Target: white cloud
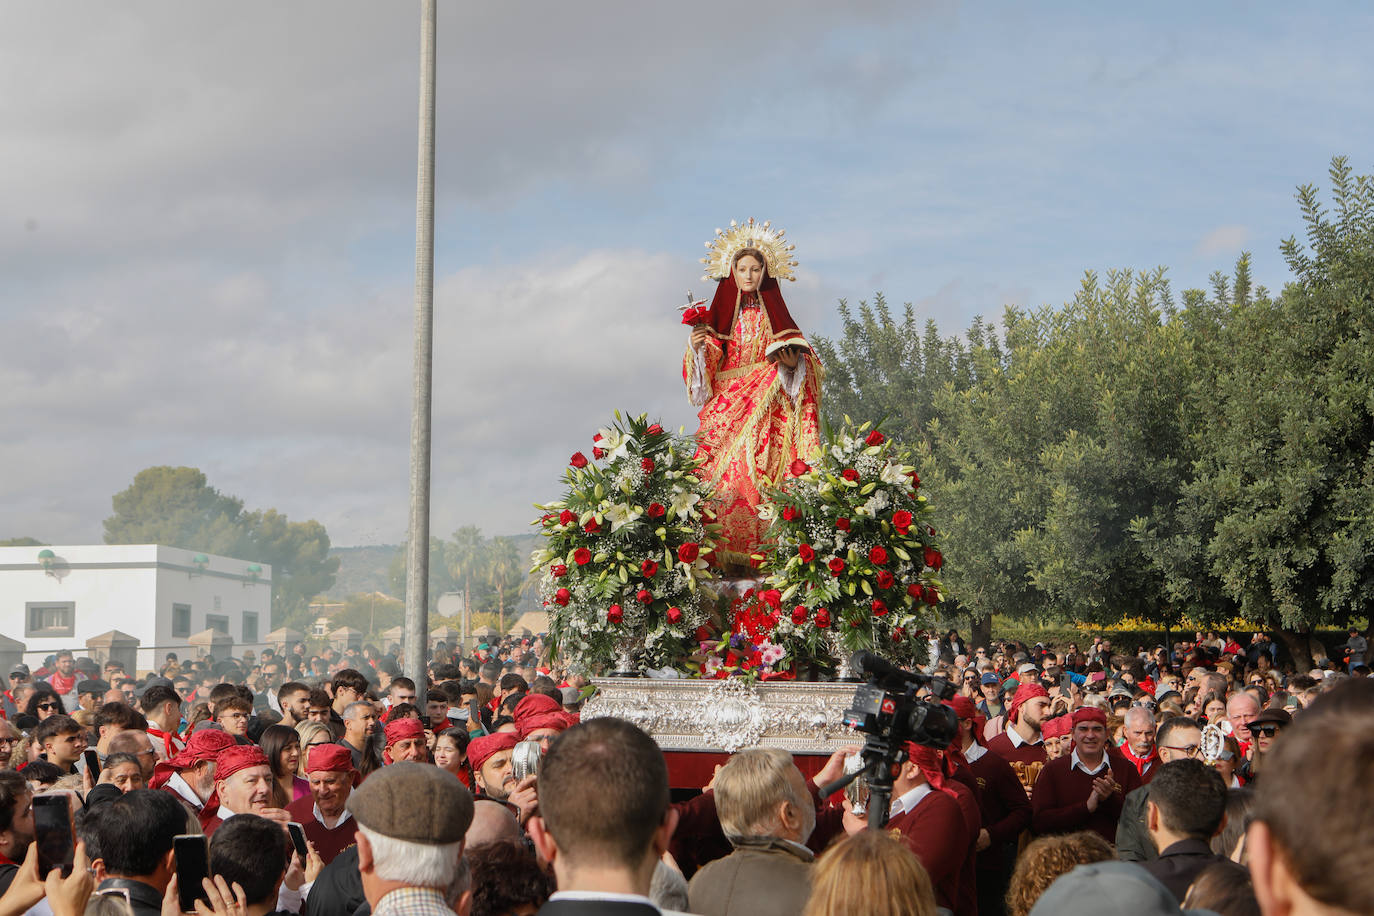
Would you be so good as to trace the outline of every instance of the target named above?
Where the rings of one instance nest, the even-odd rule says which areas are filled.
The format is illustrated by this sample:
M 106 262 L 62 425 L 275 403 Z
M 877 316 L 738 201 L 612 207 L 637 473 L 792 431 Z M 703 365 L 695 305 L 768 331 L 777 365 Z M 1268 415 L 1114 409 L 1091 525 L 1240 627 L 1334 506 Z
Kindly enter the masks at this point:
M 1248 227 L 1241 225 L 1223 225 L 1215 228 L 1205 234 L 1199 241 L 1194 250 L 1195 254 L 1205 256 L 1221 254 L 1237 254 L 1249 240 L 1251 234 Z

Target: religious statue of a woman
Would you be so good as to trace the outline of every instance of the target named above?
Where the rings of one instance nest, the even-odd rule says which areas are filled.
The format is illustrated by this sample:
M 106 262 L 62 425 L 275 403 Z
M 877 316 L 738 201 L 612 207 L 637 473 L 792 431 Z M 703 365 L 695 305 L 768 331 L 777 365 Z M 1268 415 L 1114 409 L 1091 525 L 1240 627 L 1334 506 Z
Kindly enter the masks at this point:
M 691 403 L 700 408 L 696 444 L 706 478 L 715 490 L 713 509 L 723 529 L 714 564 L 728 574 L 742 574 L 750 568 L 750 558 L 761 546 L 768 523 L 759 518 L 760 486 L 780 481 L 795 459 L 808 460 L 819 447 L 819 409 L 822 368 L 788 311 L 778 280 L 794 280 L 791 247 L 783 241 L 784 233 L 750 219 L 723 232 L 708 244 L 707 279 L 720 281 L 703 322 L 693 328 L 682 367 Z

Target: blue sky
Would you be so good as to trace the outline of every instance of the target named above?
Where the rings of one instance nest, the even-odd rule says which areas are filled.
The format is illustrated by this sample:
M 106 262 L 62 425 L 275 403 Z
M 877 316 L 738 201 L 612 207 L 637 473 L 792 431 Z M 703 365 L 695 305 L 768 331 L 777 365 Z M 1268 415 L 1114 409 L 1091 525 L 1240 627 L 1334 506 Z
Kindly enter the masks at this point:
M 751 215 L 787 228 L 802 266 L 785 293 L 805 331 L 834 333 L 836 300 L 886 295 L 953 331 L 1007 306 L 1057 305 L 1072 296 L 1085 269 L 1167 267 L 1176 291 L 1201 285 L 1249 249 L 1257 281 L 1277 289 L 1286 278 L 1277 242 L 1302 230 L 1292 192 L 1299 182 L 1325 183 L 1330 156 L 1348 154 L 1357 172 L 1373 172 L 1374 13 L 1364 4 L 1021 4 L 760 2 L 745 8 L 718 0 L 699 4 L 440 4 L 434 531 L 474 522 L 493 534 L 521 531 L 535 501 L 552 497 L 561 464 L 615 408 L 648 411 L 672 424 L 694 425 L 677 377 L 682 334 L 672 311 L 687 288 L 705 293 L 697 260 L 714 228 Z M 0 455 L 4 536 L 29 534 L 60 543 L 96 541 L 112 495 L 149 464 L 191 464 L 249 504 L 322 520 L 340 545 L 399 541 L 406 515 L 418 15 L 414 3 L 242 4 L 227 7 L 137 2 L 118 8 L 15 5 L 0 40 Z

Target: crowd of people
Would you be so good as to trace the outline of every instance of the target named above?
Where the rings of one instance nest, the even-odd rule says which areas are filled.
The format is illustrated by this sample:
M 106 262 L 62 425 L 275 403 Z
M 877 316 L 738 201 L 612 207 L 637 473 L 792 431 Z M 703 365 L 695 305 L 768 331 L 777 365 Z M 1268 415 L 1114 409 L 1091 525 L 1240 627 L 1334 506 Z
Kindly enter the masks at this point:
M 649 735 L 611 717 L 580 720 L 580 708 L 595 687 L 551 664 L 543 641 L 509 639 L 459 655 L 437 646 L 419 690 L 391 655 L 373 649 L 180 660 L 139 676 L 60 651 L 34 671 L 16 664 L 0 704 L 0 915 L 209 916 L 420 914 L 734 914 L 1041 916 L 1075 908 L 1123 914 L 1209 910 L 1225 916 L 1374 913 L 1374 894 L 1360 891 L 1362 868 L 1373 865 L 1374 686 L 1362 656 L 1305 673 L 1283 668 L 1264 639 L 1196 639 L 1124 654 L 1098 638 L 1084 651 L 1005 643 L 969 650 L 953 631 L 937 642 L 929 671 L 952 686 L 957 735 L 947 746 L 903 745 L 884 827 L 869 829 L 862 790 L 822 797 L 859 745 L 809 765 L 780 748 L 753 748 L 731 755 L 701 792 L 673 800 L 666 758 Z M 199 889 L 178 886 L 190 869 L 177 844 L 199 835 L 207 852 Z M 66 851 L 35 820 L 60 797 L 72 829 Z

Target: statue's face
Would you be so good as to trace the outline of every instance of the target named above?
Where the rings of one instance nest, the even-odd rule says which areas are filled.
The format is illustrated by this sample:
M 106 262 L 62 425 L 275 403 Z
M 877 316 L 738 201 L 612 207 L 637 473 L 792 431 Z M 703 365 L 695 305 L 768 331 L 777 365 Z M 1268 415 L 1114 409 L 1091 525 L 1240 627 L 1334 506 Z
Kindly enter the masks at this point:
M 752 255 L 745 255 L 736 262 L 734 270 L 734 276 L 737 287 L 742 292 L 753 292 L 757 291 L 765 275 L 764 265 Z

